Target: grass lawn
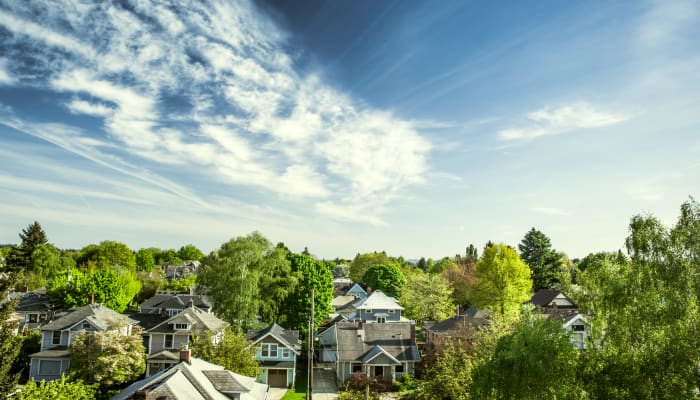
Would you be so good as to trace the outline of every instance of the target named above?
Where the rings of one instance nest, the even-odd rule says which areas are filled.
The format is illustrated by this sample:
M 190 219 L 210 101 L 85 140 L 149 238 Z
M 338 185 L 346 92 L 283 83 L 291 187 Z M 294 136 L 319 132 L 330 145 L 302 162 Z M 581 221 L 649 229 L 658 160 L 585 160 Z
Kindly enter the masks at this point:
M 295 379 L 295 386 L 293 389 L 289 389 L 282 398 L 282 400 L 302 400 L 306 398 L 307 384 L 307 373 L 305 368 L 300 368 L 297 372 Z

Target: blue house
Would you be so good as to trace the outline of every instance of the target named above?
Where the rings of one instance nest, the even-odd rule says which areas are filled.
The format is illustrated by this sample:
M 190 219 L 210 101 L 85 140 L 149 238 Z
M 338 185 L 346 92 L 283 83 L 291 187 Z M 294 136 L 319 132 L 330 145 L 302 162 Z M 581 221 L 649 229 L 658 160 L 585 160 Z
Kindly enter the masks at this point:
M 275 323 L 265 329 L 258 331 L 248 331 L 247 338 L 252 341 L 251 346 L 256 348 L 254 359 L 260 362 L 261 372 L 257 380 L 272 387 L 293 387 L 295 382 L 296 358 L 300 353 L 301 349 L 301 344 L 299 340 L 299 332 L 295 330 L 286 330 Z
M 379 323 L 398 322 L 402 321 L 401 316 L 401 312 L 404 308 L 400 306 L 396 299 L 385 294 L 379 290 L 375 290 L 368 297 L 357 302 L 354 306 L 355 312 L 349 315 L 348 320 L 353 321 L 375 322 Z

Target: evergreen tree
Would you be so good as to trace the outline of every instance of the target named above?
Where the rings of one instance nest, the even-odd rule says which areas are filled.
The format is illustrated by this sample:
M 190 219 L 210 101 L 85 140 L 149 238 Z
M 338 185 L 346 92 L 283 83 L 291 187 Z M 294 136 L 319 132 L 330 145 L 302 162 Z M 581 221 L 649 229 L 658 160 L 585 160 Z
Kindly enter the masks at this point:
M 533 227 L 525 236 L 518 246 L 521 258 L 530 268 L 532 272 L 533 288 L 536 291 L 542 289 L 548 289 L 558 287 L 561 280 L 564 264 L 560 254 L 553 249 L 550 240 L 545 234 Z

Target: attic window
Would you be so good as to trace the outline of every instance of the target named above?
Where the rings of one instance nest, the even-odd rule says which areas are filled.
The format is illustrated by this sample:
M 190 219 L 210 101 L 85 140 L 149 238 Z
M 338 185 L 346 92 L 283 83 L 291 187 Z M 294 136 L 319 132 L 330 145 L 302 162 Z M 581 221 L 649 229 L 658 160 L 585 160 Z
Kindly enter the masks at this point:
M 181 323 L 176 323 L 174 327 L 175 330 L 185 330 L 189 329 L 190 325 L 191 324 Z
M 92 326 L 91 324 L 87 322 L 83 322 L 82 326 L 81 327 L 86 330 L 91 328 Z
M 585 330 L 585 326 L 583 325 L 578 324 L 576 325 L 572 325 L 572 331 L 577 332 L 584 332 Z

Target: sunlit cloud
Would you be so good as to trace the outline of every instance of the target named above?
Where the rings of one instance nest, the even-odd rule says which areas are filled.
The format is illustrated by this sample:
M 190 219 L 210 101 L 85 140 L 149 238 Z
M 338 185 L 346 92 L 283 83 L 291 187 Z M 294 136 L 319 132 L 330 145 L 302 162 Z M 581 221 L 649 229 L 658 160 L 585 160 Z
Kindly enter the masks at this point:
M 509 128 L 499 131 L 498 136 L 500 140 L 509 141 L 534 139 L 543 136 L 563 133 L 581 129 L 597 128 L 614 125 L 630 119 L 631 115 L 615 112 L 601 111 L 585 101 L 556 107 L 546 108 L 529 113 L 526 117 L 528 121 L 517 127 Z

